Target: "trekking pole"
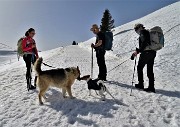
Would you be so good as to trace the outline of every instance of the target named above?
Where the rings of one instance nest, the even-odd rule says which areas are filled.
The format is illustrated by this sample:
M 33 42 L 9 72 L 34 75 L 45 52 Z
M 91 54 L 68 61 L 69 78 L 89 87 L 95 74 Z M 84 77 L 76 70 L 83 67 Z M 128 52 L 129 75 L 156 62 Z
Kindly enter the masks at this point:
M 91 78 L 93 78 L 93 47 L 92 49 L 92 55 L 91 68 Z
M 136 64 L 137 56 L 135 59 L 134 72 L 133 72 L 132 85 L 130 95 L 131 97 L 133 84 L 134 83 L 134 79 L 135 75 L 134 77 L 136 68 Z

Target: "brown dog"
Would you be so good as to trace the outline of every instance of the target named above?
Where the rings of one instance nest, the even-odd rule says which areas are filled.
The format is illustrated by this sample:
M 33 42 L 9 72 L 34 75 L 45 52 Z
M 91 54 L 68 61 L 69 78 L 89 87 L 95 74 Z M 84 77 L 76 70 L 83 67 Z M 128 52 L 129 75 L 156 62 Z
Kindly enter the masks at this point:
M 35 62 L 35 70 L 37 74 L 37 82 L 36 82 L 39 87 L 39 103 L 42 104 L 43 104 L 42 100 L 42 96 L 45 100 L 46 99 L 45 94 L 46 91 L 48 90 L 49 86 L 58 87 L 58 88 L 62 88 L 62 92 L 64 98 L 66 93 L 66 90 L 71 99 L 75 98 L 72 96 L 71 87 L 73 84 L 75 80 L 80 78 L 80 72 L 79 67 L 72 67 L 64 69 L 57 69 L 42 71 L 41 69 L 41 65 L 43 60 L 44 59 L 40 58 Z

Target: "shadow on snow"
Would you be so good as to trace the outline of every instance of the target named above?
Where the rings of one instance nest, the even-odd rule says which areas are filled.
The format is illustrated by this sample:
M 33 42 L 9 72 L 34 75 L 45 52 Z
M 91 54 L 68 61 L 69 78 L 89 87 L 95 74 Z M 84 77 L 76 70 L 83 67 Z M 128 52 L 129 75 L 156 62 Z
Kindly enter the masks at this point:
M 96 126 L 94 127 L 99 127 L 99 126 L 96 122 L 91 119 L 91 116 L 94 114 L 98 115 L 97 118 L 98 120 L 98 117 L 105 118 L 113 118 L 113 115 L 109 112 L 112 110 L 118 110 L 119 106 L 127 106 L 127 105 L 120 102 L 117 104 L 117 99 L 115 103 L 115 101 L 111 99 L 106 99 L 106 101 L 96 101 L 98 100 L 93 101 L 78 99 L 79 98 L 71 99 L 67 98 L 65 99 L 63 98 L 62 93 L 55 89 L 50 89 L 52 95 L 49 94 L 47 97 L 49 98 L 46 101 L 50 103 L 51 104 L 44 104 L 51 108 L 57 111 L 58 113 L 59 111 L 62 112 L 68 119 L 68 123 L 70 124 L 74 124 L 76 121 L 82 124 L 90 126 L 91 125 Z M 82 118 L 87 115 L 86 119 Z
M 160 89 L 156 89 L 156 93 L 154 94 L 159 94 L 169 97 L 173 97 L 180 98 L 180 91 L 171 91 Z M 132 89 L 130 88 L 135 89 L 136 89 L 134 86 L 121 83 L 120 83 L 117 81 L 107 81 L 107 83 L 116 85 L 122 87 L 129 89 Z

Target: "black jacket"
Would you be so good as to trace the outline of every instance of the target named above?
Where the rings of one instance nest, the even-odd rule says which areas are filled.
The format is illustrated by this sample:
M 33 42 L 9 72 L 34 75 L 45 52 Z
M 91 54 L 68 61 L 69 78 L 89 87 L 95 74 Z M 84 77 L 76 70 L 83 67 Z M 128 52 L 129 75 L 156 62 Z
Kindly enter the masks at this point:
M 147 46 L 151 44 L 150 41 L 150 35 L 149 31 L 144 29 L 145 30 L 141 30 L 140 32 L 139 41 L 139 50 L 137 47 L 136 50 L 138 53 L 140 52 L 143 52 Z

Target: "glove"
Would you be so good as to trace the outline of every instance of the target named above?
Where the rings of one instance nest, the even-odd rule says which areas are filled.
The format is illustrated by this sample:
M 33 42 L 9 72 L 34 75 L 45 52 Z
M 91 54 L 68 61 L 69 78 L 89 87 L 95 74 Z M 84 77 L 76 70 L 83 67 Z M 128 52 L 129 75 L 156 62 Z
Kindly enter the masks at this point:
M 134 54 L 132 54 L 130 59 L 133 60 L 134 60 Z
M 136 50 L 132 55 L 131 58 L 131 60 L 134 60 L 134 57 L 136 57 L 138 53 L 137 52 Z
M 91 47 L 94 48 L 94 44 L 92 42 Z

